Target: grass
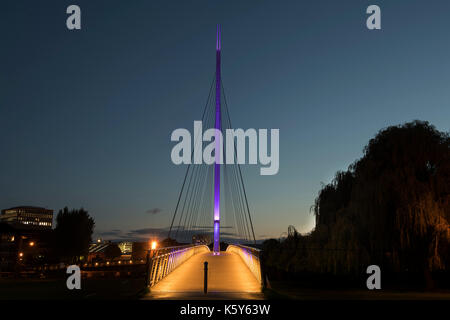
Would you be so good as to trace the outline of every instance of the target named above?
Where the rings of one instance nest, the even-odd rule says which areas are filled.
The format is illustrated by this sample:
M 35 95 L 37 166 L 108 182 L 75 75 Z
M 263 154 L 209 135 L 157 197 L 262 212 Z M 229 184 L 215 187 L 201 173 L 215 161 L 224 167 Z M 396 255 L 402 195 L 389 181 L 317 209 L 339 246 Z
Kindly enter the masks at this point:
M 0 300 L 94 300 L 98 299 L 113 300 L 117 299 L 124 300 L 132 300 L 139 299 L 147 294 L 148 290 L 144 285 L 144 278 L 82 279 L 81 290 L 67 290 L 65 277 L 58 279 L 0 279 Z M 282 281 L 271 281 L 271 287 L 264 290 L 264 297 L 271 300 L 450 300 L 450 290 L 433 291 L 429 292 L 424 291 L 381 289 L 383 290 L 351 289 L 318 289 L 302 287 L 301 283 Z
M 450 300 L 450 290 L 423 291 L 403 290 L 395 290 L 391 289 L 387 290 L 370 290 L 363 288 L 330 289 L 318 289 L 302 287 L 300 283 L 283 281 L 271 282 L 271 288 L 266 289 L 264 293 L 267 299 L 310 300 Z
M 137 299 L 145 293 L 144 283 L 144 279 L 134 278 L 130 278 L 122 279 L 118 278 L 114 279 L 81 279 L 81 290 L 68 290 L 66 286 L 66 278 L 59 279 L 0 279 L 0 300 L 38 300 L 55 299 L 59 300 L 98 299 Z

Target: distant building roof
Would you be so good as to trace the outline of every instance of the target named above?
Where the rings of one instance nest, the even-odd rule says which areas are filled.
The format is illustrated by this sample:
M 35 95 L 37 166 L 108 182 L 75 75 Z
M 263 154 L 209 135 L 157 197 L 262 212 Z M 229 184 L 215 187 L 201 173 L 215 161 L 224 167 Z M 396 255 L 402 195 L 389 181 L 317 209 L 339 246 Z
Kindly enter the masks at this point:
M 53 212 L 53 210 L 41 207 L 33 206 L 18 206 L 10 208 L 6 209 L 3 209 L 2 212 L 9 210 L 15 210 L 20 209 L 31 210 L 42 211 Z
M 93 243 L 89 245 L 89 253 L 97 253 L 104 252 L 105 249 L 111 245 L 111 242 L 104 242 L 102 243 Z

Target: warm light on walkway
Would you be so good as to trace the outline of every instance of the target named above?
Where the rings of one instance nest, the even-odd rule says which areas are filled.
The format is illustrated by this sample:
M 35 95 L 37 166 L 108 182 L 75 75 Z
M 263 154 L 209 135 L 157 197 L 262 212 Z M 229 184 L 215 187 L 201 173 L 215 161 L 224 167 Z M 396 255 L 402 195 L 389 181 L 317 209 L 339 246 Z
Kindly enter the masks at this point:
M 218 255 L 214 255 L 212 251 L 208 253 L 198 254 L 192 257 L 153 287 L 151 289 L 152 292 L 171 292 L 175 293 L 188 292 L 203 292 L 203 272 L 204 262 L 208 260 L 208 293 L 213 292 L 231 292 L 254 293 L 261 292 L 261 285 L 242 260 L 236 253 L 222 252 Z

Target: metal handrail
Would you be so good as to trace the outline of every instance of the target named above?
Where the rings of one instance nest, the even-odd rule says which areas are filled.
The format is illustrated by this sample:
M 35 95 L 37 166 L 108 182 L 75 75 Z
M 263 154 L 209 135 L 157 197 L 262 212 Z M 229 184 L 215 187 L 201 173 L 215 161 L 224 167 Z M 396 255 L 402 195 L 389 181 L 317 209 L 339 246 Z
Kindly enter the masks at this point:
M 262 272 L 261 262 L 262 254 L 262 250 L 255 248 L 242 245 L 235 245 L 229 244 L 226 250 L 228 252 L 233 252 L 239 255 L 252 273 L 256 278 L 261 285 L 261 287 L 264 287 Z
M 187 245 L 183 246 L 162 248 L 155 250 L 150 258 L 148 267 L 149 269 L 147 277 L 148 277 L 147 282 L 150 287 L 154 286 L 156 284 L 163 279 L 181 264 L 194 255 L 201 252 L 209 252 L 210 250 L 208 246 L 204 245 Z

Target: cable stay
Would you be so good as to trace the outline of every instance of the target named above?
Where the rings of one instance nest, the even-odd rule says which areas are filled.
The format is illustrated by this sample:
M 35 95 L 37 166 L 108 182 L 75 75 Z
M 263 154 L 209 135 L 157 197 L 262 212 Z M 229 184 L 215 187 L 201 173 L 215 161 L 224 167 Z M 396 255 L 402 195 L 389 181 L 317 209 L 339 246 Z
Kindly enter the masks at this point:
M 203 164 L 194 164 L 194 151 L 197 146 L 193 144 L 190 153 L 191 164 L 187 165 L 186 172 L 183 179 L 167 237 L 174 239 L 180 243 L 191 243 L 194 238 L 212 241 L 214 220 L 214 165 Z M 230 243 L 238 243 L 255 244 L 256 240 L 243 177 L 237 155 L 236 141 L 234 141 L 234 164 L 221 164 L 220 169 L 221 180 L 220 199 L 221 224 L 220 229 L 222 241 Z M 216 108 L 213 90 L 216 84 L 215 75 L 210 86 L 208 97 L 201 117 L 203 132 L 211 128 L 215 128 Z M 221 82 L 220 91 L 225 106 L 221 110 L 221 125 L 224 141 L 226 129 L 232 129 L 231 119 L 223 85 Z M 226 143 L 222 143 L 222 151 L 223 159 L 226 159 Z M 193 139 L 196 144 L 204 142 L 200 136 Z M 204 150 L 202 145 L 200 149 Z

